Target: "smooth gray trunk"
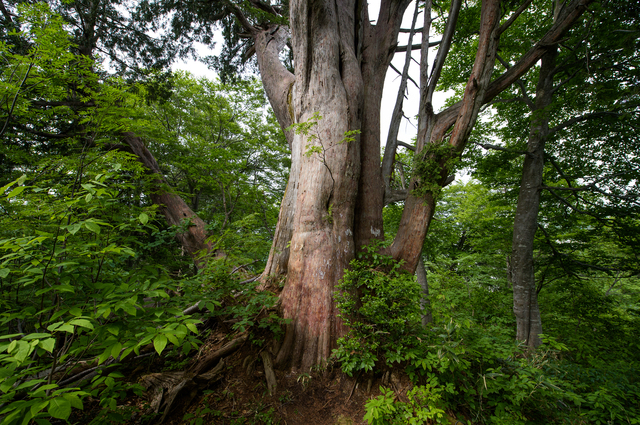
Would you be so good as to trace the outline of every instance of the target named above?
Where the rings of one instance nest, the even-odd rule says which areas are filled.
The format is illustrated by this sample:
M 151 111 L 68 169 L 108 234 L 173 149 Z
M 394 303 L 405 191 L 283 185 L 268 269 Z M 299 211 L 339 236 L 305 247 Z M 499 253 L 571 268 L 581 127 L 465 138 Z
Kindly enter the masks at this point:
M 552 102 L 553 76 L 557 54 L 557 48 L 552 48 L 543 56 L 533 109 L 526 157 L 524 161 L 522 178 L 514 222 L 510 275 L 513 286 L 514 312 L 517 324 L 516 339 L 525 343 L 533 349 L 541 344 L 540 335 L 542 331 L 541 317 L 537 297 L 534 262 L 534 239 L 537 228 L 537 222 L 544 165 L 544 149 L 549 130 L 549 118 L 546 109 Z

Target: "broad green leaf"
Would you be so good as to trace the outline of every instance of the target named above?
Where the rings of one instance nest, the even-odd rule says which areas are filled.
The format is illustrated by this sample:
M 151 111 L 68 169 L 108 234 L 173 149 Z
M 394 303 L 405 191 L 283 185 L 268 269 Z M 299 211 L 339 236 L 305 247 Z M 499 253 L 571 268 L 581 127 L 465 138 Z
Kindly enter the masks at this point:
M 50 338 L 42 340 L 39 342 L 39 346 L 45 350 L 51 353 L 55 347 L 55 342 L 56 342 L 55 338 Z
M 154 347 L 158 354 L 161 354 L 167 344 L 167 340 L 166 336 L 162 334 L 158 334 L 153 340 L 153 343 Z
M 34 416 L 39 412 L 45 408 L 49 403 L 49 401 L 48 400 L 44 400 L 31 406 L 30 411 L 33 416 Z
M 122 349 L 122 344 L 119 342 L 118 342 L 112 347 L 111 352 L 111 356 L 115 359 L 117 359 Z
M 7 199 L 10 199 L 16 196 L 17 196 L 25 190 L 26 186 L 19 186 L 15 188 L 7 195 Z
M 147 224 L 149 218 L 147 214 L 143 212 L 139 215 L 139 219 L 142 224 Z
M 100 227 L 97 223 L 90 221 L 86 221 L 84 224 L 87 229 L 97 234 L 101 233 L 100 232 Z
M 63 397 L 67 400 L 68 400 L 72 407 L 79 409 L 83 409 L 83 404 L 81 399 L 75 394 L 63 394 Z
M 70 233 L 74 235 L 81 229 L 82 225 L 81 223 L 75 223 L 73 224 L 68 226 L 67 229 Z
M 56 397 L 50 401 L 48 412 L 51 416 L 58 419 L 67 420 L 71 413 L 71 404 L 68 400 L 63 397 Z
M 51 336 L 51 334 L 47 333 L 31 333 L 33 334 L 29 334 L 25 335 L 23 339 L 25 340 L 29 340 L 46 338 Z
M 98 364 L 101 364 L 105 362 L 111 355 L 111 347 L 107 347 L 99 357 L 98 355 Z
M 10 269 L 6 268 L 2 268 L 4 269 L 0 269 L 0 278 L 5 278 L 9 275 L 10 271 Z
M 71 325 L 79 326 L 85 328 L 93 330 L 94 328 L 93 324 L 88 320 L 86 319 L 74 319 L 69 322 L 70 326 Z

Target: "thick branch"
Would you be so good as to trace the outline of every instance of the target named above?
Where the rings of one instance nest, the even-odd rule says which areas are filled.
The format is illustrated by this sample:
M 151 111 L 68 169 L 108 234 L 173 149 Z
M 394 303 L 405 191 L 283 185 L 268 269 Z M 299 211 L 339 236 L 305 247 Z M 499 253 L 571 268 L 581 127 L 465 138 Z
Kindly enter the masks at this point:
M 549 48 L 560 41 L 563 35 L 584 12 L 587 8 L 594 0 L 574 0 L 563 8 L 558 18 L 544 36 L 513 66 L 490 84 L 485 94 L 484 103 L 488 103 L 517 80 L 534 65 L 535 65 Z M 458 102 L 436 115 L 436 124 L 434 130 L 434 135 L 443 136 L 446 132 L 455 122 L 463 102 Z
M 156 183 L 150 196 L 155 205 L 159 205 L 159 210 L 165 217 L 169 225 L 176 226 L 181 226 L 187 221 L 187 227 L 185 231 L 176 235 L 187 253 L 194 258 L 199 267 L 205 266 L 200 256 L 202 252 L 208 253 L 211 248 L 210 244 L 206 241 L 207 237 L 204 223 L 189 207 L 180 196 L 172 192 L 167 186 L 157 162 L 142 140 L 132 133 L 123 133 L 124 141 L 155 178 Z

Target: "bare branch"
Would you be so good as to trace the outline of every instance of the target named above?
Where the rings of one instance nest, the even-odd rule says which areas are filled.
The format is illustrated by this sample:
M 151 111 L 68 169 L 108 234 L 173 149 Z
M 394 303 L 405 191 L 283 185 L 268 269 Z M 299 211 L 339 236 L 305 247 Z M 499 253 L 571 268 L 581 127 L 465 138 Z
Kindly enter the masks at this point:
M 404 75 L 392 64 L 390 64 L 390 68 L 394 71 L 401 76 Z M 406 78 L 413 83 L 416 87 L 417 88 L 419 88 L 419 86 L 414 79 L 409 76 Z
M 498 35 L 500 35 L 507 29 L 511 26 L 520 15 L 522 12 L 526 10 L 532 1 L 533 0 L 526 0 L 509 18 L 509 19 L 502 24 L 499 28 L 498 31 Z
M 474 144 L 483 148 L 487 150 L 494 150 L 501 151 L 518 154 L 519 155 L 526 155 L 529 153 L 526 151 L 522 151 L 510 149 L 496 145 L 490 144 L 484 144 L 477 142 L 473 142 Z
M 409 69 L 411 62 L 411 51 L 407 49 L 405 57 L 405 62 L 402 73 L 402 77 L 396 100 L 388 133 L 382 165 L 382 176 L 385 189 L 385 193 L 391 190 L 390 183 L 397 147 L 397 140 L 399 129 L 403 114 L 402 107 L 403 109 L 404 94 L 406 90 L 409 77 Z M 411 44 L 414 34 L 414 30 L 419 12 L 418 1 L 416 3 L 411 26 L 412 30 L 409 35 L 409 39 L 408 43 Z
M 407 45 L 401 45 L 403 46 L 398 46 L 395 48 L 395 52 L 398 53 L 402 52 L 406 52 L 409 46 Z M 418 43 L 420 44 L 412 44 L 410 47 L 411 50 L 420 50 L 422 47 L 422 43 Z M 441 40 L 437 41 L 436 41 L 428 43 L 428 47 L 433 47 L 438 46 L 441 42 Z

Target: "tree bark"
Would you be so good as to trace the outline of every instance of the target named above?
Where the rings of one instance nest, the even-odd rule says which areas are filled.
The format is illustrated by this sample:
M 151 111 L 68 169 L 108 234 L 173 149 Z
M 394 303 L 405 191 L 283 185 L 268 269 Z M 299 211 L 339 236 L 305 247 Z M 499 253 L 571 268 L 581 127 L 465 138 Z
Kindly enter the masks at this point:
M 416 270 L 416 276 L 417 280 L 421 287 L 422 293 L 422 297 L 420 301 L 420 304 L 422 312 L 422 319 L 421 317 L 422 326 L 425 327 L 433 321 L 432 314 L 430 307 L 429 293 L 429 289 L 425 265 L 422 256 L 420 256 L 418 262 Z
M 300 165 L 300 144 L 293 144 L 293 130 L 286 130 L 294 123 L 293 110 L 291 99 L 295 76 L 286 69 L 279 60 L 279 56 L 290 34 L 286 26 L 274 25 L 264 30 L 258 30 L 250 26 L 246 27 L 252 31 L 258 64 L 266 94 L 274 111 L 276 117 L 286 136 L 291 152 L 292 163 L 287 187 L 280 208 L 279 217 L 274 236 L 271 251 L 264 271 L 261 278 L 263 282 L 286 275 L 289 257 L 289 246 L 293 231 L 293 220 L 298 189 Z
M 354 0 L 336 1 L 323 0 L 310 4 L 306 2 L 292 2 L 290 6 L 293 52 L 296 65 L 296 78 L 292 94 L 294 120 L 298 123 L 308 122 L 316 112 L 323 116 L 308 134 L 294 134 L 293 144 L 300 166 L 299 183 L 294 215 L 286 284 L 281 296 L 283 317 L 292 321 L 287 326 L 283 343 L 275 364 L 305 371 L 315 364 L 329 358 L 337 337 L 344 333 L 344 326 L 338 318 L 333 299 L 334 288 L 354 254 L 353 226 L 355 201 L 360 170 L 360 138 L 348 143 L 342 143 L 346 131 L 361 129 L 363 87 L 354 35 L 361 16 Z M 318 147 L 321 153 L 305 154 L 312 147 Z
M 543 57 L 536 92 L 536 97 L 531 120 L 527 151 L 524 161 L 522 178 L 514 222 L 510 273 L 513 286 L 513 310 L 516 317 L 517 328 L 516 339 L 524 342 L 533 349 L 541 344 L 540 335 L 542 331 L 540 311 L 537 298 L 533 253 L 534 249 L 534 239 L 537 228 L 537 222 L 544 165 L 544 151 L 549 129 L 549 117 L 546 108 L 551 104 L 553 97 L 553 72 L 556 65 L 557 47 L 553 46 Z
M 180 226 L 187 222 L 189 222 L 184 232 L 178 233 L 176 236 L 186 251 L 195 261 L 197 266 L 201 268 L 206 264 L 205 257 L 211 248 L 211 244 L 207 242 L 207 236 L 204 221 L 197 216 L 180 196 L 172 192 L 163 177 L 157 162 L 140 137 L 128 132 L 123 135 L 124 140 L 132 151 L 155 178 L 154 188 L 149 195 L 153 203 L 159 206 L 160 213 L 164 215 L 169 225 Z

